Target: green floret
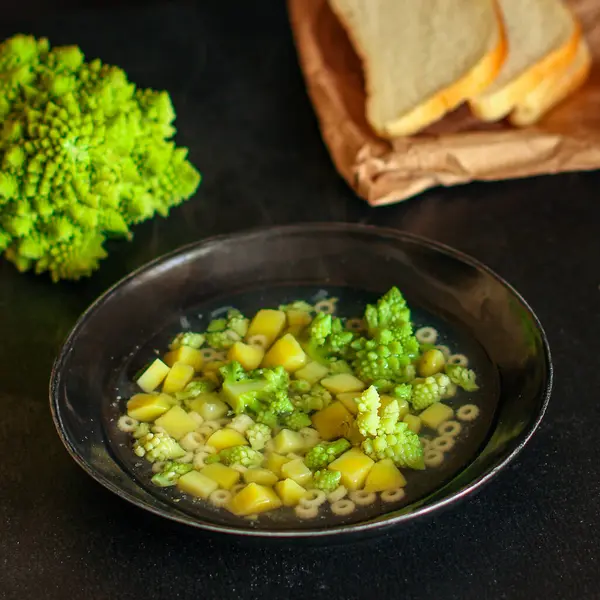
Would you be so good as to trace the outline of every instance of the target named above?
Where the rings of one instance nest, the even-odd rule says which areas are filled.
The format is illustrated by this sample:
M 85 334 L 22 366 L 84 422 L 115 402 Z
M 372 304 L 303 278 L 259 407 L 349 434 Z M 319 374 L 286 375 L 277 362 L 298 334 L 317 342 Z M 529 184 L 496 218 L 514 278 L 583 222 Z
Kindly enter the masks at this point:
M 290 397 L 294 405 L 297 409 L 307 413 L 314 411 L 320 410 L 326 407 L 331 403 L 332 399 L 331 393 L 319 384 L 316 384 L 310 388 L 308 392 L 293 392 Z
M 271 411 L 267 410 L 262 410 L 255 414 L 257 423 L 266 425 L 270 430 L 275 429 L 278 425 L 278 418 L 276 414 Z
M 321 490 L 326 493 L 331 493 L 339 486 L 341 478 L 341 472 L 332 470 L 326 469 L 316 471 L 313 475 L 313 486 L 317 489 Z
M 18 34 L 0 45 L 0 122 L 4 123 L 0 136 L 0 252 L 21 271 L 49 272 L 53 281 L 64 279 L 74 280 L 91 275 L 106 255 L 104 244 L 109 237 L 132 238 L 131 227 L 156 215 L 167 216 L 170 209 L 192 196 L 200 183 L 200 175 L 187 159 L 187 148 L 177 148 L 172 140 L 175 112 L 167 92 L 139 89 L 128 81 L 125 71 L 97 60 L 88 62 L 76 46 L 51 48 L 47 40 Z
M 392 395 L 399 400 L 410 401 L 412 396 L 413 388 L 412 384 L 404 383 L 394 387 L 392 391 Z
M 311 383 L 305 380 L 299 379 L 290 381 L 289 388 L 289 392 L 292 394 L 303 394 L 309 392 L 311 388 Z
M 450 383 L 450 379 L 446 374 L 438 373 L 422 380 L 417 380 L 412 384 L 413 389 L 410 401 L 414 409 L 419 411 L 424 409 L 436 402 L 439 402 L 447 391 Z
M 255 423 L 248 428 L 245 433 L 251 447 L 255 450 L 262 450 L 265 446 L 272 436 L 272 430 L 267 424 L 261 423 Z
M 380 404 L 380 399 L 377 390 L 371 385 L 368 389 L 363 392 L 357 403 L 358 411 L 356 419 L 356 423 L 360 432 L 364 436 L 368 436 L 376 434 L 380 424 L 379 410 Z
M 380 422 L 377 431 L 378 434 L 384 433 L 386 434 L 390 434 L 394 433 L 396 425 L 398 421 L 400 413 L 400 408 L 398 400 L 393 400 L 384 406 L 381 411 Z
M 161 472 L 157 473 L 151 478 L 151 482 L 158 487 L 167 487 L 175 485 L 180 476 L 190 472 L 193 468 L 191 464 L 186 464 L 170 461 L 165 463 Z
M 389 434 L 383 433 L 371 438 L 369 438 L 362 443 L 362 449 L 369 457 L 376 461 L 386 458 L 391 458 L 396 465 L 401 468 L 409 468 L 419 470 L 425 469 L 423 455 L 423 449 L 418 435 L 411 431 L 406 423 L 400 422 L 395 425 L 393 433 Z
M 305 427 L 310 427 L 312 423 L 310 418 L 307 413 L 296 410 L 283 418 L 283 423 L 287 428 L 292 430 L 297 431 Z
M 197 379 L 188 383 L 182 391 L 175 393 L 175 398 L 180 401 L 188 400 L 197 397 L 202 394 L 211 392 L 215 390 L 216 385 L 213 381 L 206 379 Z
M 328 336 L 332 333 L 332 316 L 329 314 L 318 312 L 308 327 L 309 342 L 311 346 L 318 347 L 324 346 Z
M 354 332 L 345 329 L 342 320 L 338 318 L 333 318 L 330 314 L 324 313 L 317 313 L 313 320 L 307 329 L 308 337 L 304 342 L 303 347 L 305 351 L 311 359 L 328 366 L 331 361 L 339 358 L 343 359 L 348 358 L 354 353 L 350 345 L 356 336 Z
M 262 453 L 248 446 L 241 445 L 231 447 L 221 450 L 218 454 L 209 456 L 205 461 L 206 463 L 219 462 L 228 466 L 235 465 L 240 465 L 248 468 L 257 467 L 261 465 L 263 461 L 263 457 Z
M 296 301 L 286 305 L 280 305 L 279 310 L 286 312 L 291 310 L 296 311 L 306 312 L 306 313 L 310 314 L 314 311 L 314 307 L 310 304 L 304 301 Z
M 411 363 L 418 355 L 418 346 L 414 346 L 410 341 L 405 344 L 395 339 L 389 330 L 383 330 L 373 339 L 360 338 L 351 344 L 356 353 L 352 365 L 357 376 L 362 380 L 368 383 L 379 381 L 402 383 L 414 376 L 414 369 Z
M 197 349 L 201 347 L 204 343 L 205 337 L 203 334 L 191 332 L 180 332 L 171 342 L 169 346 L 170 350 L 176 350 L 182 346 L 186 346 Z
M 339 456 L 351 447 L 350 442 L 344 438 L 339 439 L 331 442 L 321 442 L 308 451 L 304 459 L 305 464 L 313 471 L 323 469 Z
M 272 412 L 277 415 L 286 415 L 293 412 L 295 408 L 288 395 L 286 391 L 280 390 L 282 391 L 277 391 L 267 403 L 268 409 Z
M 136 439 L 140 439 L 146 435 L 151 431 L 149 423 L 144 422 L 140 422 L 136 427 L 133 433 L 133 437 Z
M 133 448 L 136 455 L 145 458 L 151 462 L 160 461 L 165 461 L 180 458 L 185 455 L 185 452 L 177 442 L 167 434 L 163 432 L 150 432 L 136 440 Z
M 211 321 L 207 329 L 206 336 L 207 343 L 215 349 L 222 350 L 230 348 L 236 341 L 240 341 L 246 334 L 248 329 L 249 320 L 243 316 L 241 312 L 235 309 L 230 309 L 227 314 L 227 318 L 221 318 Z
M 451 364 L 447 364 L 445 367 L 445 371 L 451 382 L 468 392 L 478 391 L 479 387 L 476 382 L 476 375 L 474 371 L 463 366 Z
M 399 337 L 401 331 L 408 324 L 410 327 L 410 311 L 403 296 L 397 287 L 393 287 L 377 301 L 375 305 L 367 305 L 365 312 L 364 317 L 368 330 L 369 337 L 375 337 L 381 330 L 398 330 Z

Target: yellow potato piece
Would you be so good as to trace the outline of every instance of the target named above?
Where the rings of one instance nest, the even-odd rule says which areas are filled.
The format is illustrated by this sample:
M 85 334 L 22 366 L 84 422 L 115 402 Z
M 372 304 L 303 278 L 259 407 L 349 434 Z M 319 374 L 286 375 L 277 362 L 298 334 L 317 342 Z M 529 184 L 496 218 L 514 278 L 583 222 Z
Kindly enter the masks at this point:
M 360 398 L 361 394 L 360 392 L 344 392 L 336 395 L 336 397 L 346 408 L 351 414 L 356 415 L 358 412 L 358 407 L 357 400 Z
M 274 472 L 266 468 L 248 468 L 243 474 L 244 481 L 247 483 L 252 483 L 252 482 L 267 486 L 272 486 L 276 484 L 279 478 Z
M 238 361 L 245 370 L 253 370 L 258 368 L 264 356 L 264 350 L 259 347 L 246 344 L 242 342 L 235 342 L 228 351 L 228 361 Z
M 316 362 L 310 362 L 305 366 L 298 370 L 294 372 L 294 377 L 297 379 L 301 379 L 307 381 L 312 384 L 316 384 L 318 382 L 327 375 L 329 371 L 328 371 L 327 367 Z
M 305 486 L 309 483 L 312 478 L 312 472 L 306 465 L 302 459 L 298 458 L 285 463 L 281 468 L 281 476 L 293 480 L 300 485 Z
M 421 412 L 419 416 L 422 423 L 425 426 L 436 430 L 444 422 L 451 419 L 453 417 L 454 413 L 453 409 L 446 405 L 440 402 L 438 402 L 431 405 L 422 412 Z
M 287 334 L 277 340 L 266 354 L 262 362 L 262 366 L 266 368 L 281 366 L 288 372 L 293 372 L 303 367 L 307 361 L 307 356 L 297 340 L 292 334 Z
M 291 309 L 293 310 L 288 310 L 287 315 L 288 322 L 290 327 L 295 327 L 302 328 L 307 326 L 313 320 L 309 313 L 301 310 L 295 310 Z
M 406 479 L 398 469 L 390 458 L 386 458 L 375 463 L 372 467 L 365 481 L 364 490 L 367 492 L 380 492 L 406 486 Z
M 284 465 L 292 459 L 277 453 L 272 453 L 267 456 L 266 464 L 265 467 L 271 471 L 279 477 L 281 477 L 281 470 Z
M 273 445 L 275 452 L 282 454 L 286 454 L 298 452 L 304 449 L 305 445 L 305 441 L 303 437 L 300 433 L 287 429 L 282 429 L 273 439 Z
M 284 506 L 291 507 L 295 506 L 299 503 L 301 498 L 305 495 L 306 489 L 290 478 L 280 481 L 275 485 L 275 489 L 281 500 Z
M 357 490 L 362 488 L 369 473 L 374 463 L 374 461 L 357 448 L 352 448 L 330 463 L 328 467 L 331 470 L 335 470 L 341 472 L 341 484 L 345 486 L 348 490 Z
M 194 375 L 194 368 L 190 365 L 180 362 L 175 362 L 171 368 L 164 381 L 162 391 L 168 394 L 174 394 L 175 392 L 182 391 L 185 387 L 192 379 Z
M 178 440 L 187 434 L 195 430 L 198 426 L 195 420 L 190 417 L 186 411 L 177 405 L 172 407 L 164 414 L 155 420 L 155 424 L 165 429 L 165 430 L 169 435 Z
M 231 512 L 238 516 L 245 516 L 264 512 L 277 509 L 282 506 L 281 500 L 272 488 L 252 482 L 237 493 L 230 501 L 228 507 Z
M 403 417 L 403 421 L 407 424 L 410 430 L 417 434 L 420 432 L 422 423 L 421 418 L 415 415 L 408 414 Z
M 217 482 L 197 471 L 191 471 L 178 478 L 176 486 L 183 492 L 204 499 L 208 498 L 208 496 L 218 488 Z
M 137 380 L 137 384 L 144 392 L 149 393 L 155 390 L 162 382 L 168 374 L 170 369 L 164 362 L 159 359 L 155 359 L 152 363 Z
M 345 437 L 351 429 L 354 419 L 352 415 L 340 401 L 335 401 L 327 407 L 313 414 L 311 418 L 313 426 L 319 433 L 322 439 L 329 440 Z
M 197 373 L 202 369 L 203 363 L 203 358 L 200 350 L 186 346 L 182 346 L 177 349 L 169 352 L 164 357 L 164 361 L 167 365 L 172 366 L 177 362 L 180 362 L 192 366 Z
M 200 470 L 200 474 L 204 475 L 217 483 L 219 487 L 229 490 L 232 487 L 239 481 L 241 475 L 238 471 L 220 463 L 213 463 L 204 467 Z
M 153 421 L 169 410 L 173 405 L 169 396 L 162 394 L 149 394 L 141 393 L 133 396 L 127 403 L 127 415 L 139 421 L 144 421 L 148 422 Z
M 360 392 L 366 389 L 367 386 L 359 379 L 348 373 L 340 373 L 321 380 L 320 384 L 333 394 L 337 394 L 351 392 Z
M 243 445 L 248 445 L 248 442 L 244 435 L 233 429 L 228 428 L 215 431 L 206 441 L 206 445 L 214 447 L 218 452 L 223 449 L 234 446 Z
M 201 394 L 197 397 L 187 402 L 188 407 L 199 414 L 206 420 L 215 420 L 224 417 L 229 411 L 228 405 L 215 393 L 210 392 Z
M 263 309 L 258 311 L 250 323 L 246 336 L 246 340 L 256 335 L 265 336 L 268 348 L 277 339 L 285 327 L 286 323 L 286 314 L 282 311 L 267 309 Z

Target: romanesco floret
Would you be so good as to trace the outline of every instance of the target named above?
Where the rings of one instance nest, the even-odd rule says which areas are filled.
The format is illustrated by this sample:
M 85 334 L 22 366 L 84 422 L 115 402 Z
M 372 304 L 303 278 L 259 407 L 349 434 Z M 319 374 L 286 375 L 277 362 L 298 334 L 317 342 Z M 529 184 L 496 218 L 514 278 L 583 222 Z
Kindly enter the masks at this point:
M 242 445 L 230 447 L 222 450 L 217 454 L 209 456 L 204 461 L 209 464 L 212 462 L 220 462 L 228 466 L 235 465 L 240 465 L 249 468 L 261 466 L 264 457 L 262 453 L 248 446 Z
M 389 291 L 380 298 L 375 305 L 367 305 L 364 317 L 368 330 L 369 337 L 375 337 L 377 333 L 385 329 L 389 330 L 398 329 L 398 338 L 400 339 L 403 334 L 399 332 L 405 328 L 406 324 L 410 325 L 410 311 L 403 296 L 397 287 L 392 287 Z
M 274 393 L 271 398 L 268 402 L 267 406 L 270 411 L 277 415 L 286 415 L 293 412 L 295 408 L 288 395 L 287 391 L 281 390 Z
M 451 382 L 452 382 L 466 391 L 471 392 L 478 390 L 479 388 L 476 382 L 476 375 L 474 371 L 461 365 L 447 364 L 445 367 L 445 371 Z
M 313 486 L 317 489 L 319 489 L 326 493 L 331 493 L 339 486 L 341 478 L 341 472 L 333 470 L 324 469 L 316 471 L 313 475 Z
M 137 439 L 141 438 L 150 433 L 151 429 L 149 424 L 145 422 L 140 422 L 136 427 L 133 433 L 133 438 Z
M 347 373 L 352 374 L 352 369 L 348 363 L 345 360 L 338 359 L 330 361 L 329 368 L 330 373 L 334 374 Z
M 263 423 L 255 423 L 246 430 L 245 434 L 251 446 L 254 450 L 262 450 L 270 439 L 272 435 L 272 431 L 270 427 Z
M 295 407 L 299 410 L 308 413 L 322 409 L 326 407 L 331 403 L 332 399 L 331 393 L 319 384 L 315 384 L 310 388 L 308 392 L 300 392 L 292 393 L 290 397 Z
M 287 428 L 295 431 L 299 431 L 300 429 L 311 426 L 312 422 L 310 418 L 307 413 L 300 411 L 296 410 L 283 418 L 283 423 Z
M 183 346 L 186 346 L 197 349 L 201 347 L 204 343 L 205 337 L 203 334 L 191 332 L 180 332 L 171 342 L 169 346 L 170 350 L 176 350 Z
M 398 385 L 394 387 L 392 391 L 392 395 L 399 400 L 411 401 L 410 400 L 412 396 L 413 389 L 412 385 L 407 383 L 403 383 Z
M 108 237 L 132 238 L 130 227 L 157 214 L 167 216 L 170 208 L 192 196 L 200 182 L 200 175 L 186 159 L 187 149 L 177 148 L 170 139 L 176 130 L 172 125 L 175 115 L 169 95 L 165 92 L 137 89 L 119 68 L 103 64 L 97 59 L 87 64 L 76 46 L 50 48 L 48 41 L 18 34 L 0 45 L 0 119 L 4 124 L 0 137 L 0 251 L 22 271 L 48 272 L 53 280 L 82 278 L 91 274 L 106 255 L 103 245 Z
M 378 429 L 380 424 L 379 410 L 380 404 L 380 399 L 377 391 L 374 386 L 370 386 L 362 394 L 357 403 L 358 411 L 356 419 L 356 423 L 360 433 L 364 436 L 376 435 Z
M 189 382 L 182 391 L 175 393 L 175 398 L 181 401 L 195 398 L 202 394 L 211 392 L 215 389 L 216 385 L 214 382 L 208 379 L 197 379 Z
M 193 469 L 192 465 L 188 463 L 180 463 L 172 461 L 169 461 L 164 464 L 162 471 L 158 472 L 151 478 L 151 482 L 158 487 L 167 487 L 175 485 L 180 477 Z
M 290 381 L 289 388 L 289 392 L 292 394 L 301 394 L 309 392 L 311 388 L 311 383 L 305 380 L 299 379 Z
M 330 314 L 318 312 L 314 318 L 308 328 L 309 342 L 316 347 L 319 347 L 324 345 L 328 336 L 331 334 L 332 328 L 332 318 Z
M 398 421 L 400 413 L 400 408 L 398 400 L 394 399 L 381 407 L 380 423 L 376 433 L 380 434 L 382 433 L 391 434 L 395 431 L 395 427 Z
M 423 379 L 413 382 L 413 389 L 410 401 L 415 410 L 422 410 L 434 403 L 440 401 L 447 390 L 450 383 L 449 377 L 441 372 Z
M 207 343 L 213 348 L 221 350 L 230 348 L 236 341 L 240 341 L 246 334 L 248 329 L 249 320 L 243 316 L 241 312 L 235 309 L 230 309 L 227 314 L 227 318 L 223 318 L 212 320 L 207 329 L 206 336 Z
M 276 414 L 271 411 L 267 410 L 260 410 L 256 415 L 256 420 L 258 424 L 263 424 L 271 429 L 275 429 L 278 425 L 278 418 Z
M 171 460 L 179 458 L 185 455 L 185 452 L 179 444 L 165 432 L 149 432 L 136 441 L 133 448 L 136 455 L 140 457 L 144 457 L 151 462 Z
M 323 469 L 339 456 L 351 447 L 350 442 L 344 438 L 339 439 L 331 442 L 321 442 L 309 450 L 305 456 L 304 461 L 307 466 L 312 470 L 318 470 Z

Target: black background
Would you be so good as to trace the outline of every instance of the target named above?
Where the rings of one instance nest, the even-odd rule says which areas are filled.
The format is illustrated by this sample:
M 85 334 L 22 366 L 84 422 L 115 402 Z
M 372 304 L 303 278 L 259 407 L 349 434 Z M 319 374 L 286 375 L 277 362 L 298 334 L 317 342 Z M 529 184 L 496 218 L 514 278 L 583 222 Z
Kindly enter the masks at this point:
M 437 190 L 392 207 L 372 209 L 350 191 L 336 173 L 322 143 L 297 64 L 283 2 L 233 0 L 134 4 L 57 2 L 52 4 L 25 0 L 2 9 L 0 37 L 22 32 L 48 36 L 53 44 L 78 43 L 86 54 L 123 67 L 138 85 L 170 90 L 177 111 L 178 143 L 190 147 L 190 156 L 205 176 L 197 197 L 172 212 L 168 221 L 160 218 L 137 227 L 134 242 L 110 244 L 111 255 L 90 281 L 53 285 L 44 277 L 18 274 L 10 263 L 0 263 L 0 598 L 92 599 L 159 598 L 510 598 L 599 598 L 599 475 L 597 443 L 600 415 L 597 338 L 600 328 L 599 174 L 575 174 Z M 410 230 L 452 245 L 484 261 L 518 288 L 537 312 L 548 333 L 556 369 L 555 389 L 547 416 L 538 433 L 516 462 L 477 496 L 458 507 L 384 537 L 356 544 L 319 547 L 242 544 L 163 521 L 123 502 L 95 483 L 68 457 L 53 428 L 47 401 L 48 374 L 59 345 L 81 311 L 102 291 L 133 268 L 183 243 L 252 226 L 318 220 L 365 222 Z

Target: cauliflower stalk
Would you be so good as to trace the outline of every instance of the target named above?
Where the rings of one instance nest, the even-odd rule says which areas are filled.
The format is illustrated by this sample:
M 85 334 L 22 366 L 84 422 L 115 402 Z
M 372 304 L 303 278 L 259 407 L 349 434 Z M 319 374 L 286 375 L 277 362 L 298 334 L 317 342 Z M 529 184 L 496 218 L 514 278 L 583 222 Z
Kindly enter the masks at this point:
M 94 60 L 88 64 L 77 46 L 51 48 L 47 39 L 17 35 L 0 44 L 0 121 L 4 123 L 0 135 L 0 251 L 21 271 L 48 272 L 54 282 L 63 279 L 77 280 L 92 273 L 106 255 L 103 243 L 110 237 L 132 238 L 131 226 L 157 215 L 167 216 L 171 207 L 191 197 L 199 185 L 201 176 L 186 159 L 187 149 L 177 148 L 170 139 L 176 131 L 172 125 L 175 115 L 168 93 L 136 88 L 121 69 Z

